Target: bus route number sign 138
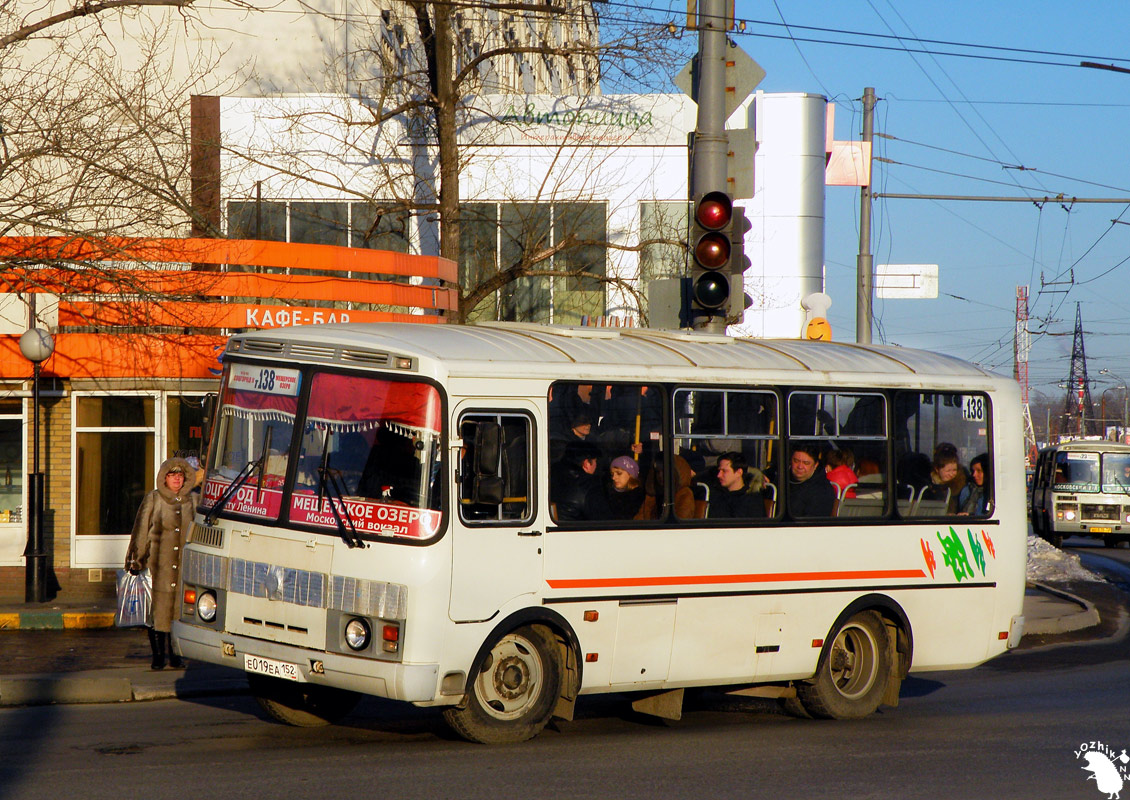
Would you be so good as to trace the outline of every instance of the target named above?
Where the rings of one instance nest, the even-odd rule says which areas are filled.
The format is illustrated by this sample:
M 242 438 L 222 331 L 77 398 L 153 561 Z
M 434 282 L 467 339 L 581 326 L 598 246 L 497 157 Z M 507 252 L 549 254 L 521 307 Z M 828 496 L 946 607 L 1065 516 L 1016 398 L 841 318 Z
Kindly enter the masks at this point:
M 983 396 L 977 395 L 964 395 L 962 402 L 962 415 L 964 420 L 970 422 L 982 422 L 985 418 L 985 400 Z
M 301 372 L 296 369 L 260 366 L 247 364 L 233 364 L 230 370 L 229 385 L 232 389 L 289 397 L 296 397 L 299 391 Z

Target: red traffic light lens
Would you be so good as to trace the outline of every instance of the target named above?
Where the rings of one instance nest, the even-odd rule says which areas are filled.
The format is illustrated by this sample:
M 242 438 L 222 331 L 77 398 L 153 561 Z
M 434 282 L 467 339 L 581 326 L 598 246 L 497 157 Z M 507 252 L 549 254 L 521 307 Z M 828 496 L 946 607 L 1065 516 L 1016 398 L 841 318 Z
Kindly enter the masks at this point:
M 711 232 L 701 236 L 695 246 L 693 255 L 696 262 L 704 268 L 714 270 L 722 268 L 728 263 L 731 252 L 731 242 L 727 237 L 720 233 Z
M 696 221 L 701 226 L 709 230 L 719 230 L 729 224 L 733 214 L 733 207 L 732 202 L 728 195 L 722 192 L 709 192 L 700 199 L 695 210 Z
M 716 272 L 702 274 L 695 282 L 693 288 L 694 299 L 702 308 L 713 309 L 724 306 L 729 296 L 730 288 L 728 277 Z

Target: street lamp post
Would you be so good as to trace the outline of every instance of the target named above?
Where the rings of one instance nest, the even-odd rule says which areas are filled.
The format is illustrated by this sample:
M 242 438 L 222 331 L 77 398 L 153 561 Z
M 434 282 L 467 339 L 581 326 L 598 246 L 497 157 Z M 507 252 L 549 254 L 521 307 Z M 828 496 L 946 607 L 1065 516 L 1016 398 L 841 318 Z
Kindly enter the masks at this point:
M 1122 435 L 1124 435 L 1128 426 L 1130 426 L 1130 390 L 1128 390 L 1127 382 L 1116 373 L 1108 369 L 1100 369 L 1099 375 L 1109 375 L 1118 381 L 1118 385 L 1108 388 L 1113 389 L 1121 389 L 1123 393 L 1124 406 L 1119 428 Z
M 33 363 L 33 440 L 32 469 L 28 483 L 27 545 L 25 551 L 25 602 L 46 602 L 46 557 L 43 528 L 44 496 L 44 477 L 39 468 L 39 381 L 41 364 L 50 357 L 54 349 L 54 340 L 46 330 L 33 327 L 22 335 L 19 342 L 21 354 Z
M 1105 396 L 1107 392 L 1115 391 L 1121 387 L 1114 386 L 1104 389 L 1101 396 L 1101 411 L 1104 439 L 1106 436 L 1106 432 L 1109 421 L 1107 417 L 1106 404 L 1106 400 Z M 1120 424 L 1116 428 L 1121 429 L 1123 420 L 1119 420 Z

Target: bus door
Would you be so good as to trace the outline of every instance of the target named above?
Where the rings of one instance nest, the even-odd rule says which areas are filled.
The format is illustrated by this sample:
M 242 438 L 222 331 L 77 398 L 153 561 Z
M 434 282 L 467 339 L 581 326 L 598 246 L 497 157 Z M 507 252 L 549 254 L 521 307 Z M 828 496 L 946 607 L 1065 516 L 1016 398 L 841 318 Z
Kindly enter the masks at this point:
M 459 404 L 454 413 L 461 444 L 450 460 L 453 484 L 452 544 L 453 554 L 449 615 L 453 621 L 479 621 L 489 619 L 513 598 L 538 592 L 542 583 L 543 510 L 535 500 L 536 476 L 535 472 L 536 414 L 534 404 L 523 401 L 470 401 Z

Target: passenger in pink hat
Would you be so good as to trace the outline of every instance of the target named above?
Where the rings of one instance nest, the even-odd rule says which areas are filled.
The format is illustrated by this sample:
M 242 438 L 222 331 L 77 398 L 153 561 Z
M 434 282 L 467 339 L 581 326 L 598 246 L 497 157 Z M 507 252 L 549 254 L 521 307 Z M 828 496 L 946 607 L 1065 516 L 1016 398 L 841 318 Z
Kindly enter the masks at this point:
M 644 500 L 645 492 L 639 478 L 639 466 L 632 456 L 623 455 L 616 458 L 610 464 L 611 485 L 608 494 L 608 504 L 612 511 L 612 519 L 634 519 Z

